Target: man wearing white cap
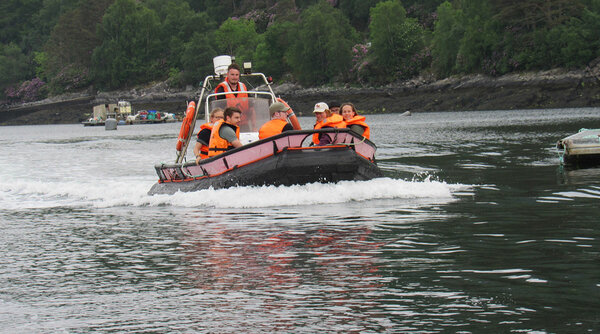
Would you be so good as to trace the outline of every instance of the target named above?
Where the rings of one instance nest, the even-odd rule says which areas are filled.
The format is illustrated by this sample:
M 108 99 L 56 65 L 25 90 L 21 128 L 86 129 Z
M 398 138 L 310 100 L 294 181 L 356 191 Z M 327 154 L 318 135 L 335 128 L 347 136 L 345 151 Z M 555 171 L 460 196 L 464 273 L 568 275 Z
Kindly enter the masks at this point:
M 313 129 L 330 128 L 345 128 L 346 125 L 341 115 L 332 113 L 329 109 L 329 106 L 324 102 L 320 102 L 315 104 L 313 113 L 315 114 L 316 118 L 316 123 Z M 331 143 L 331 138 L 327 135 L 316 133 L 313 136 L 313 143 L 319 146 L 326 145 Z

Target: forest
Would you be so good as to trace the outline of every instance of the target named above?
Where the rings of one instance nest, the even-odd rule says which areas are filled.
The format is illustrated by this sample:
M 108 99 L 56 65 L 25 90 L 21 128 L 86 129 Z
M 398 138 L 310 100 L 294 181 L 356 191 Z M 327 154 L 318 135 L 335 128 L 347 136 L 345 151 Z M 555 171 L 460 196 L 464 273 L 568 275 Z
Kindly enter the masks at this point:
M 305 0 L 2 0 L 0 23 L 0 104 L 8 104 L 39 100 L 49 96 L 92 89 L 97 90 L 124 89 L 164 80 L 172 87 L 195 85 L 213 71 L 212 57 L 223 54 L 234 55 L 237 62 L 251 61 L 255 70 L 270 75 L 278 82 L 293 82 L 308 87 L 327 85 L 379 86 L 423 75 L 439 78 L 476 73 L 494 76 L 515 72 L 538 71 L 557 68 L 582 69 L 600 56 L 600 0 Z

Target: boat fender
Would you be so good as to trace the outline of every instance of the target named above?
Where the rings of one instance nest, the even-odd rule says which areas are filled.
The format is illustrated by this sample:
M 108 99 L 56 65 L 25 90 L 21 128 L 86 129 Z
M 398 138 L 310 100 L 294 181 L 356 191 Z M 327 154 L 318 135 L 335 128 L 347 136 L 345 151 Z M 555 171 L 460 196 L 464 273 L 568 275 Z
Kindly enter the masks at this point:
M 187 140 L 190 131 L 190 127 L 194 119 L 196 109 L 196 105 L 194 101 L 191 101 L 188 105 L 185 117 L 182 124 L 178 138 L 176 149 L 179 153 L 183 148 L 184 144 Z

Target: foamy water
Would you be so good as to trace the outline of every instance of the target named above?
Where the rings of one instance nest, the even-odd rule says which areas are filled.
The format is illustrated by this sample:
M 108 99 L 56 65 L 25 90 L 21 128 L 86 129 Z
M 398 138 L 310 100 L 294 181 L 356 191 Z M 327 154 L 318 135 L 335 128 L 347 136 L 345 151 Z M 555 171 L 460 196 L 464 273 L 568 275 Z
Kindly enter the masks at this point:
M 233 208 L 250 208 L 343 203 L 348 202 L 361 202 L 378 199 L 418 199 L 423 198 L 435 200 L 440 204 L 453 200 L 453 192 L 468 190 L 469 186 L 462 185 L 452 185 L 437 181 L 410 181 L 386 178 L 380 178 L 368 181 L 345 181 L 334 184 L 324 184 L 318 183 L 302 185 L 286 186 L 236 187 L 226 189 L 209 189 L 188 193 L 179 192 L 172 195 L 146 195 L 153 182 L 119 181 L 64 182 L 24 181 L 0 181 L 0 199 L 6 209 L 16 210 L 23 209 L 61 207 L 78 208 L 94 207 L 101 208 L 124 206 L 163 206 Z

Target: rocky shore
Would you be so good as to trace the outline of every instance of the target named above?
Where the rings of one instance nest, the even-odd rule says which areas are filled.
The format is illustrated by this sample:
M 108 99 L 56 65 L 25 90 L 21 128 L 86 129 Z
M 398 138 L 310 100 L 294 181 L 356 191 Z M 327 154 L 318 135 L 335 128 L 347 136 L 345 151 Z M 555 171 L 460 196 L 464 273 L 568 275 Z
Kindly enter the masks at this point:
M 600 107 L 600 60 L 595 66 L 576 71 L 550 70 L 552 71 L 511 74 L 499 77 L 476 75 L 449 78 L 441 80 L 423 77 L 382 87 L 370 87 L 334 86 L 314 88 L 304 88 L 297 85 L 286 83 L 273 86 L 275 92 L 289 103 L 299 115 L 309 115 L 315 102 L 335 100 L 342 102 L 351 101 L 364 113 L 395 113 L 408 111 L 415 112 L 468 110 L 497 110 L 551 108 Z M 186 101 L 198 98 L 200 90 L 190 87 L 178 91 L 171 89 L 163 82 L 145 87 L 141 87 L 127 91 L 95 92 L 88 91 L 79 93 L 62 95 L 31 103 L 14 106 L 0 106 L 0 125 L 79 123 L 89 118 L 94 105 L 105 103 L 114 103 L 119 100 L 131 101 L 134 110 L 154 109 L 182 115 L 186 107 Z

